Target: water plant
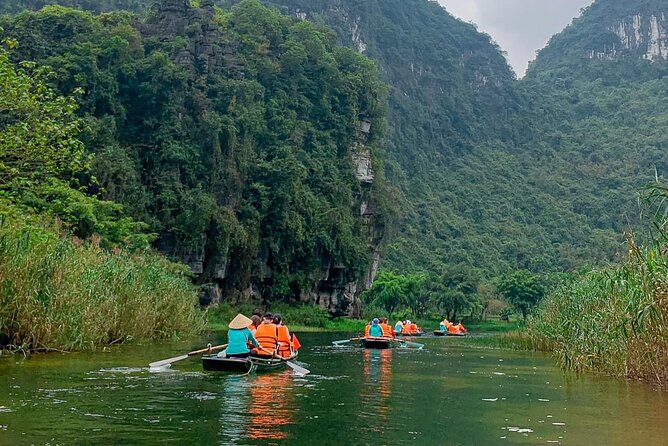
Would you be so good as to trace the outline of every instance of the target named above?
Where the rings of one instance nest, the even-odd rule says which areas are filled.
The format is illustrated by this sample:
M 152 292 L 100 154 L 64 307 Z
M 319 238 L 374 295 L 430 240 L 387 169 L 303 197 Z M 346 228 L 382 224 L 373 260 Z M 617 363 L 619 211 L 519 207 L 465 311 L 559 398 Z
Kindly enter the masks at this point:
M 649 209 L 653 228 L 644 247 L 637 245 L 634 235 L 627 235 L 628 253 L 619 265 L 586 273 L 564 284 L 556 290 L 540 309 L 537 315 L 528 325 L 528 331 L 536 348 L 553 351 L 562 367 L 579 372 L 592 371 L 618 376 L 643 379 L 662 384 L 668 382 L 668 333 L 665 328 L 668 315 L 668 252 L 666 242 L 667 222 L 664 211 L 668 188 L 658 183 L 645 190 L 644 201 Z
M 189 274 L 185 266 L 170 262 L 163 257 L 151 254 L 138 254 L 117 249 L 112 253 L 99 247 L 99 240 L 84 241 L 70 237 L 56 224 L 50 224 L 41 217 L 20 214 L 17 207 L 0 201 L 0 345 L 6 349 L 39 351 L 93 349 L 102 346 L 139 338 L 167 338 L 199 332 L 204 328 L 202 313 L 197 307 L 197 293 L 189 278 Z

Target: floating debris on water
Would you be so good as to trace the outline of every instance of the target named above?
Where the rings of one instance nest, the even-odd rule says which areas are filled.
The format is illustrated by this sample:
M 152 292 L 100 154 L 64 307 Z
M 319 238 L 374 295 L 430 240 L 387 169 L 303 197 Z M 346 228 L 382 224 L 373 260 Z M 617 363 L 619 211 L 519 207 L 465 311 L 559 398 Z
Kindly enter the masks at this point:
M 526 428 L 512 427 L 510 426 L 506 428 L 509 432 L 515 432 L 524 434 L 528 433 L 532 433 L 534 432 L 532 429 Z
M 559 422 L 553 422 L 552 425 L 557 426 L 565 426 L 566 424 L 567 423 Z
M 494 402 L 498 401 L 498 398 L 483 398 L 482 401 L 490 402 Z
M 549 402 L 550 400 L 548 399 L 538 398 L 538 401 L 543 402 Z

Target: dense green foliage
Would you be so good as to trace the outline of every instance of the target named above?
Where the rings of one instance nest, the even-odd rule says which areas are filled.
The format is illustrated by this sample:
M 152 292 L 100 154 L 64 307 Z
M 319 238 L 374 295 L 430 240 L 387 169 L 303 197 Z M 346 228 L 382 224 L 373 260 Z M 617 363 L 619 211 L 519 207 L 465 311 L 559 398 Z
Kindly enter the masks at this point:
M 247 293 L 251 283 L 259 286 L 263 297 L 271 301 L 294 298 L 310 290 L 331 264 L 341 266 L 349 282 L 364 276 L 370 253 L 367 231 L 359 216 L 359 198 L 366 192 L 376 204 L 381 198 L 382 176 L 378 177 L 370 192 L 362 191 L 352 158 L 361 118 L 371 122 L 371 132 L 361 140 L 374 155 L 383 129 L 383 88 L 372 62 L 349 50 L 336 47 L 329 32 L 281 15 L 249 0 L 228 11 L 187 9 L 186 23 L 174 25 L 166 12 L 157 7 L 143 25 L 126 12 L 98 16 L 52 6 L 36 13 L 23 13 L 2 21 L 8 35 L 22 42 L 14 54 L 14 60 L 31 60 L 55 70 L 54 84 L 63 95 L 80 90 L 80 114 L 87 127 L 83 140 L 96 157 L 91 169 L 100 184 L 86 183 L 88 191 L 100 191 L 102 197 L 123 204 L 130 215 L 147 223 L 151 232 L 158 234 L 157 247 L 171 256 L 202 266 L 201 282 L 220 280 L 227 295 Z M 196 31 L 206 27 L 206 35 Z
M 80 180 L 93 181 L 88 172 L 88 158 L 83 145 L 77 138 L 82 122 L 75 114 L 75 103 L 71 98 L 59 96 L 44 84 L 51 72 L 28 63 L 17 67 L 10 62 L 8 52 L 0 47 L 0 145 L 0 348 L 29 350 L 82 349 L 138 338 L 168 337 L 197 332 L 203 328 L 203 320 L 196 306 L 197 294 L 184 267 L 169 262 L 162 257 L 138 251 L 147 249 L 150 236 L 142 232 L 144 226 L 123 215 L 121 206 L 115 203 L 102 201 L 79 190 Z M 2 39 L 10 47 L 16 47 L 16 41 Z
M 533 312 L 535 308 L 544 297 L 545 291 L 536 277 L 526 270 L 521 270 L 500 278 L 496 286 L 499 294 L 517 310 L 523 317 L 526 323 L 527 316 Z
M 497 290 L 485 282 L 465 265 L 448 266 L 441 275 L 433 274 L 409 274 L 401 275 L 386 271 L 380 271 L 371 289 L 362 294 L 369 306 L 365 313 L 375 317 L 380 313 L 392 318 L 397 317 L 423 320 L 427 318 L 440 321 L 444 317 L 454 321 L 464 318 L 468 321 L 485 319 L 488 311 L 493 304 L 501 304 L 495 308 L 496 313 L 508 307 L 499 301 L 509 289 L 504 285 L 513 280 L 514 275 L 502 279 Z M 526 272 L 520 272 L 523 278 L 530 283 L 529 289 L 533 290 L 538 289 L 542 290 L 538 278 Z M 522 312 L 522 306 L 518 306 L 518 311 Z M 512 298 L 506 301 L 513 303 Z
M 0 14 L 6 13 L 13 14 L 21 12 L 27 9 L 34 10 L 38 10 L 48 5 L 57 4 L 63 6 L 74 8 L 78 8 L 99 13 L 100 12 L 121 10 L 125 10 L 139 12 L 146 10 L 155 1 L 151 0 L 56 0 L 8 0 L 0 3 Z

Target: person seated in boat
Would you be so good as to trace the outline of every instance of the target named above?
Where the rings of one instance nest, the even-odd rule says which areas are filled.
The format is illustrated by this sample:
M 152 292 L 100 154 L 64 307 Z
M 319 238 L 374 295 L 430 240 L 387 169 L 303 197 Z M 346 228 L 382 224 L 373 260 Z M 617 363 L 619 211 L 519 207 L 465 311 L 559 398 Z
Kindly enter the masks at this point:
M 225 356 L 233 358 L 245 358 L 251 355 L 251 351 L 249 346 L 259 346 L 260 344 L 248 327 L 252 321 L 247 317 L 239 313 L 229 324 L 228 339 L 228 345 L 224 352 L 220 352 L 219 356 Z
M 409 320 L 407 322 L 407 334 L 412 335 L 417 334 L 418 332 L 418 325 L 413 322 Z
M 261 323 L 257 328 L 255 335 L 256 339 L 260 345 L 252 351 L 254 356 L 268 356 L 270 357 L 275 355 L 278 345 L 278 328 L 273 322 L 273 314 L 269 313 L 265 313 Z
M 451 323 L 450 324 L 446 326 L 447 332 L 450 333 L 457 334 L 457 330 L 455 326 L 455 324 Z
M 403 331 L 403 326 L 404 326 L 402 321 L 397 321 L 397 322 L 394 327 L 394 334 L 397 336 L 401 336 L 401 335 Z
M 394 337 L 394 334 L 392 328 L 388 323 L 388 319 L 384 317 L 382 317 L 381 316 L 379 326 L 380 324 L 383 333 L 383 337 Z
M 378 318 L 374 318 L 372 322 L 370 327 L 369 334 L 370 337 L 383 337 L 383 331 L 380 325 L 379 320 Z
M 455 328 L 457 334 L 465 334 L 468 332 L 459 320 L 458 324 L 456 324 L 454 328 Z
M 255 334 L 258 326 L 260 325 L 262 317 L 256 314 L 253 314 L 250 319 L 251 319 L 252 323 L 250 324 L 248 328 L 250 329 L 253 334 Z
M 445 319 L 439 324 L 439 327 L 440 331 L 447 331 L 449 326 L 453 325 L 452 324 L 447 318 L 443 318 Z
M 369 337 L 370 335 L 370 331 L 372 323 L 371 321 L 365 326 L 364 333 L 364 337 Z
M 294 347 L 291 335 L 281 316 L 277 314 L 278 315 L 274 315 L 273 322 L 277 327 L 278 335 L 278 349 L 277 351 L 278 355 L 284 358 L 291 358 L 294 352 Z

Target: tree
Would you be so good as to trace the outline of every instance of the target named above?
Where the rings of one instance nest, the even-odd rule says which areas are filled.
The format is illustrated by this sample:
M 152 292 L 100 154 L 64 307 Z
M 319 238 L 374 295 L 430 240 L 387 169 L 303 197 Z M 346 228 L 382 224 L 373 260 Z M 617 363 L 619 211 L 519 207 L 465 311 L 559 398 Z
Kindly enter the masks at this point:
M 526 323 L 527 317 L 544 297 L 545 292 L 537 277 L 527 270 L 520 270 L 513 273 L 501 277 L 496 284 L 497 292 L 521 314 Z
M 386 310 L 391 319 L 392 314 L 400 304 L 404 302 L 406 295 L 406 282 L 405 277 L 391 272 L 381 271 L 374 282 L 372 289 L 368 293 L 369 298 L 368 300 Z

